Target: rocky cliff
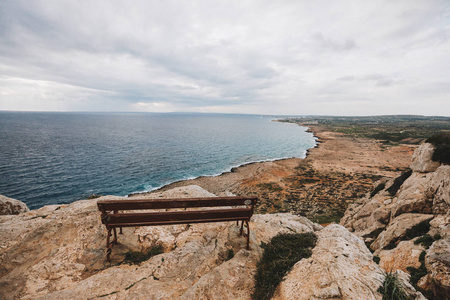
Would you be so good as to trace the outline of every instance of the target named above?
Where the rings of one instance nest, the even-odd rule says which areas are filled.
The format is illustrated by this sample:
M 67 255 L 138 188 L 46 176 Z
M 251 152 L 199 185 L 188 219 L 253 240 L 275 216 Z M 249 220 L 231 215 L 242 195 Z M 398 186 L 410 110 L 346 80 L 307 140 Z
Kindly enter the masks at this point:
M 424 145 L 417 150 L 410 171 L 392 179 L 381 179 L 372 192 L 349 207 L 340 225 L 333 224 L 324 228 L 302 217 L 287 213 L 254 215 L 251 222 L 250 250 L 245 249 L 245 238 L 239 235 L 239 229 L 234 222 L 130 228 L 125 228 L 113 250 L 111 264 L 105 260 L 106 231 L 101 222 L 95 199 L 78 201 L 68 205 L 50 205 L 31 211 L 25 210 L 16 215 L 0 215 L 0 299 L 250 299 L 254 290 L 257 265 L 264 250 L 262 246 L 280 233 L 297 233 L 314 232 L 317 237 L 317 244 L 311 251 L 311 256 L 296 263 L 275 291 L 273 299 L 383 299 L 379 289 L 384 277 L 384 270 L 395 270 L 406 291 L 415 299 L 424 299 L 423 295 L 415 290 L 414 285 L 437 299 L 445 299 L 449 296 L 450 202 L 450 166 L 437 164 L 431 161 L 432 146 Z M 214 195 L 198 186 L 193 185 L 171 189 L 145 197 L 213 197 Z M 148 259 L 129 260 L 136 253 L 144 253 L 154 249 L 161 250 Z
M 365 241 L 379 261 L 379 265 L 386 270 L 401 270 L 411 274 L 411 282 L 423 290 L 428 297 L 436 299 L 450 299 L 450 167 L 431 160 L 434 149 L 433 145 L 424 143 L 415 151 L 411 165 L 411 170 L 393 179 L 384 179 L 379 182 L 371 193 L 348 208 L 340 223 Z
M 105 245 L 106 231 L 100 220 L 95 199 L 75 202 L 69 205 L 54 205 L 16 215 L 0 216 L 0 299 L 7 299 L 247 299 L 251 299 L 255 283 L 254 279 L 257 263 L 263 251 L 260 245 L 269 242 L 273 236 L 282 233 L 296 233 L 315 232 L 318 238 L 317 245 L 312 251 L 312 256 L 297 263 L 276 291 L 274 299 L 362 299 L 382 299 L 381 294 L 377 290 L 382 280 L 382 269 L 373 261 L 373 257 L 360 238 L 339 225 L 330 225 L 324 229 L 305 218 L 289 214 L 254 215 L 250 225 L 252 229 L 250 251 L 245 250 L 245 239 L 239 235 L 239 230 L 234 222 L 133 228 L 124 228 L 124 234 L 119 236 L 119 244 L 113 248 L 112 263 L 105 261 Z M 196 197 L 213 195 L 197 186 L 175 188 L 152 197 Z M 131 262 L 126 259 L 132 251 L 143 251 L 159 247 L 164 252 L 141 262 Z M 407 274 L 401 273 L 405 284 L 414 295 L 414 289 L 406 283 Z M 422 299 L 418 293 L 416 299 Z

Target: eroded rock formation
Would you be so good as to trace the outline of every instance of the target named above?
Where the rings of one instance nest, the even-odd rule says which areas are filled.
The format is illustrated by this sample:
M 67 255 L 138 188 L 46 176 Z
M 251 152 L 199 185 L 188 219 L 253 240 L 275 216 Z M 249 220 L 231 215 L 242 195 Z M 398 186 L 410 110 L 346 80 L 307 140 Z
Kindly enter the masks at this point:
M 342 225 L 364 239 L 366 243 L 380 259 L 380 265 L 386 270 L 400 270 L 407 271 L 414 275 L 419 268 L 426 269 L 427 275 L 420 279 L 418 285 L 424 289 L 432 292 L 439 299 L 449 299 L 450 289 L 450 166 L 431 161 L 434 146 L 425 142 L 414 152 L 410 173 L 391 180 L 383 179 L 377 184 L 372 193 L 349 207 L 341 221 Z
M 29 211 L 29 209 L 26 204 L 18 200 L 1 195 L 0 196 L 0 215 L 14 215 Z

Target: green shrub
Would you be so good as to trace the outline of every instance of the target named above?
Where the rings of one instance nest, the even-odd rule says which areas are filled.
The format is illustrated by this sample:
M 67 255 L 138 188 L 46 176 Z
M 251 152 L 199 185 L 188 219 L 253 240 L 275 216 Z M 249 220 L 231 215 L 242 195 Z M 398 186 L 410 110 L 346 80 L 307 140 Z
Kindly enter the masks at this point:
M 397 239 L 393 240 L 387 245 L 382 249 L 386 250 L 390 250 L 393 249 L 397 246 L 400 241 L 410 240 L 416 237 L 426 235 L 430 228 L 430 220 L 425 220 L 413 226 L 413 227 L 406 230 L 404 235 L 401 237 Z M 417 242 L 416 240 L 415 243 Z
M 157 255 L 163 253 L 163 249 L 162 246 L 158 245 L 150 249 L 146 252 L 145 253 L 138 251 L 132 251 L 130 250 L 129 252 L 125 253 L 125 258 L 123 262 L 123 263 L 134 264 L 138 264 L 151 258 L 152 257 Z
M 227 257 L 226 259 L 227 261 L 231 259 L 235 256 L 234 251 L 232 248 L 228 250 L 227 253 Z
M 428 249 L 433 243 L 433 242 L 438 240 L 442 238 L 440 234 L 438 233 L 433 236 L 431 236 L 428 234 L 426 234 L 422 236 L 415 241 L 413 243 L 417 245 L 420 244 L 426 248 L 424 249 Z
M 386 272 L 382 275 L 384 275 L 384 279 L 381 286 L 377 289 L 382 295 L 382 300 L 411 300 L 413 299 L 405 290 L 402 283 L 398 277 L 398 274 L 395 272 Z
M 257 266 L 257 272 L 255 276 L 255 290 L 252 296 L 253 299 L 257 300 L 270 299 L 278 285 L 282 280 L 286 273 L 289 272 L 293 265 L 300 260 L 311 256 L 311 248 L 314 247 L 317 239 L 316 235 L 312 233 L 303 233 L 301 234 L 281 234 L 276 236 L 267 244 L 262 244 L 264 251 L 263 255 Z
M 435 150 L 432 157 L 432 160 L 435 161 L 447 164 L 450 164 L 450 134 L 448 133 L 439 133 L 441 134 L 434 135 L 425 141 L 432 144 L 435 146 Z

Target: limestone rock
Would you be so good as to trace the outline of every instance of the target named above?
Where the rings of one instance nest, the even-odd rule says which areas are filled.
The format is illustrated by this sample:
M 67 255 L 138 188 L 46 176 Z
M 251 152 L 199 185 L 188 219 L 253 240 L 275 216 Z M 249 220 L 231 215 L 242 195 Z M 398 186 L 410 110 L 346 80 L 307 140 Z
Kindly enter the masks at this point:
M 450 210 L 449 210 L 446 215 L 437 215 L 430 223 L 431 227 L 430 230 L 430 234 L 432 235 L 439 234 L 444 238 L 450 238 Z
M 450 294 L 450 236 L 443 237 L 444 238 L 434 242 L 429 249 L 425 258 L 425 265 L 427 269 L 428 273 L 428 278 L 431 283 L 432 289 L 437 298 L 435 299 L 446 299 Z M 446 225 L 450 227 L 450 223 Z
M 255 215 L 252 218 L 252 222 L 255 226 L 251 226 L 253 233 L 254 231 L 257 244 L 260 244 L 262 242 L 267 243 L 276 235 L 282 233 L 303 233 L 317 231 L 323 228 L 321 225 L 312 222 L 306 218 L 288 213 L 277 213 L 279 214 Z
M 433 199 L 433 194 L 429 192 L 431 185 L 432 179 L 439 180 L 431 174 L 413 173 L 402 185 L 399 191 L 398 196 L 391 209 L 392 213 L 391 217 L 394 218 L 402 213 L 413 212 L 418 212 L 426 214 L 432 213 Z
M 25 212 L 29 211 L 29 209 L 26 204 L 18 200 L 1 195 L 0 196 L 0 215 L 16 215 Z
M 406 231 L 416 225 L 424 221 L 431 220 L 435 215 L 421 214 L 415 214 L 407 213 L 399 216 L 389 223 L 385 231 L 383 231 L 371 245 L 371 249 L 380 251 L 389 244 L 394 242 L 405 235 Z M 378 256 L 378 251 L 374 253 Z
M 432 144 L 428 143 L 424 143 L 417 148 L 414 153 L 410 167 L 414 172 L 422 172 L 422 173 L 435 171 L 439 167 L 440 163 L 438 162 L 432 161 L 432 156 L 434 152 L 435 148 Z
M 385 228 L 390 219 L 392 205 L 386 204 L 386 201 L 391 199 L 391 197 L 386 191 L 386 187 L 389 187 L 393 183 L 393 179 L 390 180 L 384 179 L 376 183 L 373 188 L 380 185 L 380 184 L 385 186 L 385 188 L 372 197 L 368 196 L 361 199 L 359 203 L 356 203 L 349 206 L 340 222 L 340 224 L 361 237 L 368 238 L 366 239 L 376 238 L 375 233 Z
M 174 188 L 172 189 L 160 192 L 154 192 L 150 194 L 145 194 L 145 198 L 178 198 L 182 197 L 184 198 L 207 197 L 215 197 L 216 195 L 209 192 L 201 187 L 197 185 L 189 185 L 187 186 Z M 131 197 L 140 197 L 140 194 L 136 194 Z
M 81 279 L 84 270 L 98 270 L 103 267 L 104 249 L 106 234 L 97 212 L 95 199 L 86 201 L 79 201 L 66 206 L 48 207 L 18 215 L 13 218 L 0 217 L 0 240 L 5 241 L 5 247 L 0 249 L 0 298 L 11 299 L 28 295 L 35 295 L 44 294 L 56 289 L 62 289 Z
M 379 266 L 385 270 L 401 270 L 407 272 L 407 267 L 412 267 L 419 268 L 421 264 L 419 257 L 421 253 L 425 250 L 423 246 L 419 245 L 415 245 L 413 240 L 407 241 L 402 241 L 398 244 L 396 248 L 389 250 L 382 250 L 377 253 L 380 259 Z
M 118 244 L 113 247 L 111 263 L 105 261 L 106 228 L 100 223 L 100 215 L 95 200 L 83 200 L 67 205 L 48 206 L 14 216 L 0 216 L 0 299 L 86 299 L 98 297 L 105 299 L 249 299 L 254 285 L 254 275 L 262 250 L 259 246 L 262 241 L 268 242 L 273 236 L 281 232 L 309 232 L 321 229 L 320 225 L 311 222 L 305 218 L 289 214 L 263 215 L 254 215 L 251 222 L 250 251 L 245 250 L 246 238 L 240 235 L 239 228 L 235 222 L 208 223 L 187 225 L 123 228 L 124 234 L 118 236 Z M 137 265 L 123 263 L 125 253 L 131 250 L 138 251 L 158 244 L 161 239 L 165 252 Z M 152 197 L 190 197 L 211 196 L 212 194 L 196 186 L 192 186 L 154 194 Z M 108 196 L 101 199 L 127 199 L 119 197 Z M 228 260 L 230 251 L 236 255 Z
M 433 214 L 445 214 L 450 211 L 450 165 L 441 165 L 432 175 L 430 182 L 429 195 L 433 200 Z
M 380 286 L 383 279 L 383 273 L 380 267 L 373 261 L 373 257 L 361 239 L 349 232 L 342 226 L 333 223 L 317 233 L 318 240 L 310 258 L 299 261 L 288 274 L 285 279 L 280 285 L 273 299 L 279 300 L 308 299 L 382 299 L 382 295 L 377 290 Z M 414 290 L 409 284 L 408 289 Z

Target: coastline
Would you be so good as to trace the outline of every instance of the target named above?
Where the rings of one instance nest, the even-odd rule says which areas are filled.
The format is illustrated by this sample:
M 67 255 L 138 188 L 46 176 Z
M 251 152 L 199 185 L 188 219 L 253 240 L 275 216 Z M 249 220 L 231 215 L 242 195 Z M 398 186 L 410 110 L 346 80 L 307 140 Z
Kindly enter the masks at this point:
M 257 209 L 258 213 L 289 212 L 307 216 L 340 214 L 344 212 L 348 204 L 363 196 L 371 189 L 374 183 L 382 177 L 395 177 L 409 166 L 413 152 L 416 146 L 402 145 L 383 147 L 380 141 L 350 136 L 328 130 L 323 125 L 297 124 L 307 127 L 306 131 L 311 132 L 316 139 L 316 146 L 307 150 L 305 158 L 285 158 L 272 161 L 254 162 L 233 168 L 229 171 L 216 176 L 201 176 L 196 178 L 174 182 L 152 191 L 144 193 L 130 194 L 129 198 L 163 192 L 174 188 L 191 185 L 197 185 L 218 196 L 229 196 L 234 195 L 257 196 L 260 200 Z
M 281 162 L 287 160 L 302 160 L 307 158 L 311 150 L 317 148 L 320 143 L 321 143 L 320 138 L 315 135 L 313 131 L 311 131 L 309 127 L 301 124 L 293 123 L 287 123 L 290 124 L 300 126 L 305 128 L 305 132 L 312 133 L 313 137 L 315 141 L 315 146 L 304 151 L 304 158 L 298 157 L 288 157 L 269 159 L 268 160 L 254 161 L 235 166 L 232 166 L 227 170 L 220 173 L 209 175 L 203 175 L 191 178 L 178 180 L 173 182 L 168 183 L 156 188 L 149 191 L 143 191 L 133 192 L 126 195 L 126 197 L 134 197 L 156 193 L 168 190 L 173 188 L 195 184 L 191 181 L 200 181 L 207 180 L 210 178 L 227 176 L 225 175 L 232 173 L 241 172 L 245 173 L 249 171 L 246 169 L 253 165 L 258 164 L 264 164 L 276 162 Z M 220 191 L 218 196 L 226 196 L 231 194 L 225 191 Z M 270 122 L 279 122 L 278 119 L 275 119 Z

